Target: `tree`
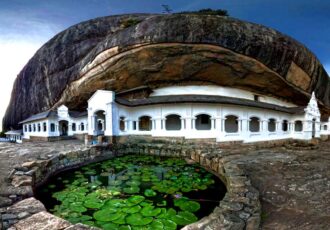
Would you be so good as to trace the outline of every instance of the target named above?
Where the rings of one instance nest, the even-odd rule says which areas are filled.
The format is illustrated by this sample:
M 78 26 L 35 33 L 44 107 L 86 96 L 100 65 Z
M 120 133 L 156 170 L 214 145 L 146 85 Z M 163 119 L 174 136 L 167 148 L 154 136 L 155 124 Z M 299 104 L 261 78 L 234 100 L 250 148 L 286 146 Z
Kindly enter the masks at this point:
M 207 9 L 201 9 L 197 11 L 189 11 L 179 12 L 182 14 L 188 14 L 205 15 L 212 15 L 225 16 L 229 16 L 228 12 L 227 10 L 219 9 L 214 10 L 210 8 L 205 8 Z
M 172 10 L 169 5 L 162 4 L 164 5 L 162 5 L 163 9 L 163 13 L 168 14 L 172 13 Z

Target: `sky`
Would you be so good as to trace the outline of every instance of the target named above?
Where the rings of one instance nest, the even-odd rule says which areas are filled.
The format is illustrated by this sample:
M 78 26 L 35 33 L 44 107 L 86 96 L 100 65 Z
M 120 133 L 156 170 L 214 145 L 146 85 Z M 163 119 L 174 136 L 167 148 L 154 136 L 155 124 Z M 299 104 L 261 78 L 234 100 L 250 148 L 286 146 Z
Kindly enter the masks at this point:
M 1 121 L 9 101 L 14 80 L 20 71 L 28 61 L 41 46 L 55 35 L 70 26 L 86 20 L 102 16 L 130 13 L 162 13 L 163 9 L 161 5 L 169 5 L 174 12 L 198 10 L 203 8 L 226 9 L 232 17 L 264 25 L 278 30 L 292 37 L 306 45 L 319 59 L 329 74 L 330 71 L 330 0 L 160 0 L 41 0 L 0 0 L 0 132 L 2 127 Z

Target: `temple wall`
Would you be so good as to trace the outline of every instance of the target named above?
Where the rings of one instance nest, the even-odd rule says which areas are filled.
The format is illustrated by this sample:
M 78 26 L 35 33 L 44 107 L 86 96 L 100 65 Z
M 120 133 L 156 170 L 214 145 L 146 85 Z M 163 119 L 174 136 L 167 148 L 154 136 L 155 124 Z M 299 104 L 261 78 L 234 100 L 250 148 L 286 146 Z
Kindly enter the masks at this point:
M 235 88 L 226 87 L 210 85 L 206 85 L 204 86 L 174 86 L 166 87 L 155 89 L 153 93 L 149 96 L 157 96 L 180 95 L 208 95 L 223 96 L 239 98 L 243 99 L 254 100 L 254 96 L 258 96 L 259 101 L 262 102 L 288 107 L 295 107 L 296 105 L 276 98 L 258 94 L 255 94 L 252 92 Z

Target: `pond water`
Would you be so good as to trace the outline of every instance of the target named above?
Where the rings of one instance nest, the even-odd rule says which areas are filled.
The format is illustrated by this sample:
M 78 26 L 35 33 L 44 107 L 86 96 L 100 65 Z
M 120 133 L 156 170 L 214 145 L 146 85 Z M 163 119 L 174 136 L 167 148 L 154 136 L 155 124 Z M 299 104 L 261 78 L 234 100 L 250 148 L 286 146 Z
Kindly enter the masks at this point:
M 36 197 L 43 202 L 48 210 L 55 215 L 74 223 L 80 223 L 105 229 L 150 229 L 154 230 L 163 229 L 174 230 L 196 221 L 210 214 L 219 203 L 226 193 L 226 189 L 221 180 L 196 164 L 188 164 L 183 159 L 154 156 L 130 155 L 88 165 L 75 170 L 66 171 L 50 179 L 47 184 L 37 189 Z

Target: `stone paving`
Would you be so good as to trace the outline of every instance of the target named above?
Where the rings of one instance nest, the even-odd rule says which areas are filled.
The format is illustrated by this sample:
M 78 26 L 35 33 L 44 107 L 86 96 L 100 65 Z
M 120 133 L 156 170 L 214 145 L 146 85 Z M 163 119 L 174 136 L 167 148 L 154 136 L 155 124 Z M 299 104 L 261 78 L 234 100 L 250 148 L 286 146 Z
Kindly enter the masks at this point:
M 262 221 L 261 226 L 262 229 L 329 229 L 330 223 L 330 142 L 326 141 L 314 146 L 294 143 L 284 145 L 280 147 L 266 147 L 250 145 L 219 149 L 213 154 L 220 155 L 223 162 L 229 162 L 239 166 L 250 180 L 253 186 L 259 190 L 262 209 L 261 216 Z M 27 143 L 23 145 L 18 145 L 6 143 L 0 143 L 0 206 L 8 206 L 15 200 L 15 196 L 20 193 L 32 193 L 32 191 L 19 191 L 14 187 L 10 185 L 8 180 L 6 179 L 15 167 L 20 170 L 24 162 L 29 162 L 39 159 L 45 159 L 57 155 L 64 151 L 78 151 L 85 148 L 81 141 L 63 141 L 62 142 L 46 143 Z M 202 152 L 199 156 L 200 159 L 207 162 L 208 154 L 204 157 Z M 231 169 L 225 167 L 225 170 L 230 171 Z M 19 214 L 24 215 L 25 210 Z M 44 212 L 39 215 L 46 215 Z
M 8 205 L 11 201 L 11 200 L 15 201 L 15 194 L 28 193 L 30 191 L 22 191 L 22 188 L 16 188 L 11 185 L 7 180 L 10 173 L 16 168 L 21 168 L 22 163 L 31 161 L 39 159 L 44 159 L 48 157 L 46 156 L 56 155 L 64 151 L 77 150 L 85 148 L 83 142 L 75 140 L 69 140 L 71 141 L 51 142 L 40 142 L 19 144 L 7 143 L 0 143 L 0 207 Z M 10 195 L 12 199 L 8 199 Z

